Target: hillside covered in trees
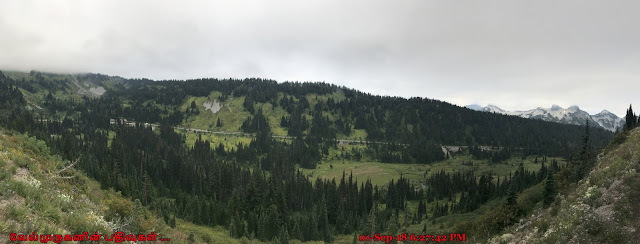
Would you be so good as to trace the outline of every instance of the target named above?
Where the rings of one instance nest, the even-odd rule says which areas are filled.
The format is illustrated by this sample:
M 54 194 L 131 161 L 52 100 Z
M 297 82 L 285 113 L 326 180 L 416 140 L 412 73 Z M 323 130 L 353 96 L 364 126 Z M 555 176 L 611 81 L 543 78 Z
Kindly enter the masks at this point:
M 626 130 L 616 136 L 609 146 L 594 158 L 584 178 L 564 188 L 560 188 L 556 196 L 545 202 L 545 207 L 511 226 L 505 229 L 502 233 L 491 238 L 489 243 L 637 243 L 640 233 L 637 227 L 640 226 L 640 202 L 640 176 L 638 172 L 640 168 L 640 129 L 633 129 L 635 123 L 630 120 Z M 545 192 L 552 186 L 565 185 L 570 178 L 567 171 L 560 171 L 545 181 Z M 634 115 L 631 109 L 630 115 Z
M 375 96 L 344 87 L 321 83 L 278 82 L 261 79 L 203 79 L 180 81 L 131 80 L 94 74 L 72 75 L 9 72 L 0 74 L 0 123 L 4 128 L 31 135 L 46 142 L 52 153 L 68 160 L 79 160 L 78 169 L 99 182 L 104 189 L 113 188 L 158 215 L 169 227 L 175 227 L 176 218 L 209 227 L 222 226 L 235 238 L 286 243 L 290 240 L 334 242 L 338 236 L 356 236 L 373 232 L 403 232 L 420 227 L 425 232 L 454 214 L 482 214 L 487 206 L 501 206 L 514 214 L 498 224 L 486 217 L 452 226 L 441 226 L 438 230 L 460 230 L 485 238 L 510 224 L 543 200 L 536 197 L 519 208 L 521 194 L 538 190 L 551 175 L 566 171 L 577 181 L 584 176 L 592 165 L 580 163 L 591 160 L 595 151 L 608 143 L 613 134 L 602 129 L 554 123 L 475 111 L 432 99 Z M 341 177 L 312 179 L 300 169 L 314 170 L 330 157 L 337 160 L 358 160 L 364 158 L 385 164 L 422 165 L 427 167 L 419 181 L 401 175 L 383 185 L 373 184 L 370 179 L 353 177 L 354 172 L 344 171 Z M 429 166 L 455 157 L 468 158 L 470 166 L 512 166 L 517 169 L 502 174 L 465 170 L 431 171 Z M 194 132 L 195 129 L 224 133 L 249 133 L 248 140 L 231 144 L 215 143 Z M 86 89 L 101 87 L 107 91 L 101 95 L 80 95 L 80 85 Z M 204 107 L 204 102 L 221 103 L 221 109 L 215 112 Z M 340 143 L 362 144 L 348 152 Z M 442 149 L 452 145 L 464 148 L 457 152 Z M 484 233 L 478 226 L 490 226 L 494 229 Z M 187 141 L 188 136 L 196 136 L 192 142 Z M 534 157 L 536 162 L 524 164 Z M 500 205 L 504 198 L 508 205 Z

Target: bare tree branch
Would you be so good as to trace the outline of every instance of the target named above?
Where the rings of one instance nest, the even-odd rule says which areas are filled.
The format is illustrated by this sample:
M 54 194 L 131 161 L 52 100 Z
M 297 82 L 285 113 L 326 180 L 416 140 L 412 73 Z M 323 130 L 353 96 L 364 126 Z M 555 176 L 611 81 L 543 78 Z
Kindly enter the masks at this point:
M 55 176 L 52 178 L 57 179 L 71 179 L 77 177 L 74 175 L 72 176 Z
M 55 174 L 59 174 L 75 166 L 79 161 L 80 157 L 78 157 L 74 162 L 62 169 L 58 170 Z

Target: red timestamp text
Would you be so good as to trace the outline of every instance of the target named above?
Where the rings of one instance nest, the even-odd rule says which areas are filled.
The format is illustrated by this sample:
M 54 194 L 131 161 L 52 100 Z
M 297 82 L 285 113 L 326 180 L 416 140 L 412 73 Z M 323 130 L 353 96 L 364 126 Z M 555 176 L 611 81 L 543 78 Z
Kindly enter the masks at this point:
M 466 241 L 466 234 L 453 233 L 446 235 L 447 234 L 440 235 L 418 234 L 411 234 L 405 233 L 397 235 L 386 235 L 378 233 L 371 235 L 359 235 L 359 241 L 369 241 L 382 242 L 389 243 L 393 241 L 402 241 L 425 242 L 461 242 Z

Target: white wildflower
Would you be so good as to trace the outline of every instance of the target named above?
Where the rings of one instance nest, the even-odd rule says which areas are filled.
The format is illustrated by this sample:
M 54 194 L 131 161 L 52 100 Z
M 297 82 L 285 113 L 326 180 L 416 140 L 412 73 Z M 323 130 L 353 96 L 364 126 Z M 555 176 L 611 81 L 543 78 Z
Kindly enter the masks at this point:
M 101 226 L 105 228 L 106 229 L 112 229 L 112 225 L 111 223 L 104 220 L 104 216 L 101 216 L 97 215 L 92 211 L 91 211 L 87 214 L 86 219 L 86 220 L 93 224 Z
M 509 233 L 505 233 L 507 234 L 503 234 L 500 238 L 501 242 L 507 242 L 511 240 L 512 238 L 513 240 L 513 235 Z
M 556 228 L 552 227 L 549 227 L 546 232 L 545 232 L 543 236 L 546 238 L 551 234 L 554 234 L 552 233 L 556 232 Z
M 585 199 L 587 199 L 591 197 L 597 188 L 596 186 L 590 186 L 587 190 L 585 194 Z
M 59 193 L 59 196 L 62 200 L 63 201 L 66 203 L 70 203 L 73 199 L 74 198 L 70 195 L 66 195 L 68 194 L 61 193 L 60 195 Z
M 30 176 L 28 176 L 25 180 L 25 182 L 31 186 L 36 188 L 40 188 L 41 182 L 38 180 Z

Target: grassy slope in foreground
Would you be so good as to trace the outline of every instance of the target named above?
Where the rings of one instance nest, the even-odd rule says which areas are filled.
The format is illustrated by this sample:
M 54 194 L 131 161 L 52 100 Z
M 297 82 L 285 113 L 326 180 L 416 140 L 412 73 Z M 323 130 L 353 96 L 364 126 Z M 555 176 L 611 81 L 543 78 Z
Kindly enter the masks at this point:
M 506 230 L 506 234 L 492 238 L 490 243 L 637 243 L 640 237 L 640 128 L 636 128 L 630 132 L 625 141 L 618 145 L 613 144 L 598 157 L 597 164 L 587 177 L 579 182 L 566 196 L 558 196 L 555 202 L 551 207 L 544 209 Z M 616 137 L 613 141 L 621 142 L 620 137 Z
M 88 178 L 82 173 L 72 168 L 59 173 L 68 163 L 55 156 L 50 155 L 49 149 L 44 142 L 22 135 L 13 135 L 0 129 L 0 243 L 9 243 L 10 233 L 36 234 L 78 234 L 86 231 L 92 234 L 96 231 L 111 234 L 118 231 L 149 234 L 153 231 L 163 238 L 171 238 L 171 243 L 259 243 L 254 241 L 232 239 L 225 228 L 220 227 L 212 228 L 194 225 L 177 219 L 175 228 L 170 228 L 165 222 L 139 203 L 125 198 L 112 190 L 101 190 L 98 182 Z

